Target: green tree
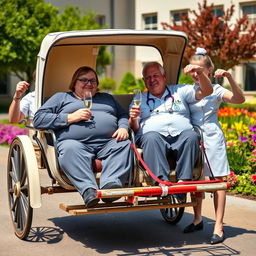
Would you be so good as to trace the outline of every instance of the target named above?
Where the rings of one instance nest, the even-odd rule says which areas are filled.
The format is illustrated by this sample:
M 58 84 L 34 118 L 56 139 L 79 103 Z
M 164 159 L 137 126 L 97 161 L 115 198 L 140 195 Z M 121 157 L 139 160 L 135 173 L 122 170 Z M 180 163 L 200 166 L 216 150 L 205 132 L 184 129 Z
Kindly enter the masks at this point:
M 222 16 L 214 15 L 214 4 L 208 5 L 206 0 L 204 0 L 202 4 L 198 3 L 198 12 L 194 10 L 188 11 L 194 16 L 191 18 L 187 15 L 181 16 L 182 20 L 181 25 L 177 25 L 174 20 L 171 24 L 162 23 L 164 29 L 171 29 L 185 32 L 188 36 L 188 45 L 185 52 L 183 65 L 188 64 L 189 58 L 194 54 L 196 47 L 204 47 L 216 66 L 216 68 L 220 68 L 228 70 L 237 65 L 243 61 L 248 60 L 254 57 L 256 50 L 256 23 L 249 26 L 248 16 L 245 15 L 237 20 L 235 24 L 231 24 L 231 19 L 234 13 L 234 5 L 232 5 L 227 9 L 222 11 Z
M 0 12 L 0 69 L 2 73 L 11 71 L 15 73 L 19 79 L 32 81 L 33 77 L 33 73 L 36 63 L 36 57 L 39 51 L 42 39 L 50 32 L 76 30 L 98 29 L 102 28 L 95 22 L 95 13 L 89 13 L 83 14 L 79 7 L 66 7 L 62 14 L 59 9 L 49 3 L 45 3 L 44 0 L 0 0 L 1 11 Z M 110 55 L 105 53 L 105 48 L 101 52 L 102 60 L 99 61 L 105 65 L 110 63 Z
M 114 93 L 117 94 L 122 94 L 133 93 L 133 90 L 136 89 L 140 89 L 142 92 L 145 88 L 145 85 L 142 79 L 136 79 L 134 75 L 130 72 L 126 72 L 128 73 L 125 73 L 122 79 L 118 88 Z
M 194 84 L 194 80 L 193 80 L 191 75 L 186 75 L 183 73 L 181 73 L 179 77 L 178 85 L 179 84 Z
M 105 91 L 107 92 L 115 90 L 116 86 L 116 81 L 114 79 L 107 77 L 105 78 L 100 80 L 99 84 L 99 88 L 101 91 Z

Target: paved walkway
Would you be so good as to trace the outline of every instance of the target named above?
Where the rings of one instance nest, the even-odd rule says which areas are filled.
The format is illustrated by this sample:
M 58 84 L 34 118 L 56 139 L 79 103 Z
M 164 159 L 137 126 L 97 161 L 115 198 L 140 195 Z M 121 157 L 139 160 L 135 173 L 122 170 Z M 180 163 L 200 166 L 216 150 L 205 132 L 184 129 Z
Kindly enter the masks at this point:
M 0 113 L 0 120 L 3 119 L 8 119 L 8 114 L 6 113 Z

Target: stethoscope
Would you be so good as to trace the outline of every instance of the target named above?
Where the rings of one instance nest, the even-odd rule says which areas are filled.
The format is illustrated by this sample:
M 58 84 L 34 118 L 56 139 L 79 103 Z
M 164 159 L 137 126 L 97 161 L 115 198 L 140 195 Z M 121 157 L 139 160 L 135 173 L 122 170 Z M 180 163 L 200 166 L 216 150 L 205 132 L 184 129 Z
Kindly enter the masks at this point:
M 164 102 L 165 108 L 167 111 L 166 106 L 166 101 L 170 98 L 172 99 L 172 103 L 170 107 L 168 108 L 168 112 L 171 113 L 173 112 L 174 97 L 172 96 L 171 92 L 167 86 L 166 88 L 168 93 L 164 98 Z M 149 95 L 149 91 L 147 91 L 147 97 L 146 104 L 147 104 L 149 108 L 151 113 L 153 112 L 155 104 L 155 100 L 154 98 L 150 98 Z M 150 103 L 151 100 L 153 103 L 153 108 L 151 108 Z M 155 111 L 158 113 L 159 113 L 159 110 Z

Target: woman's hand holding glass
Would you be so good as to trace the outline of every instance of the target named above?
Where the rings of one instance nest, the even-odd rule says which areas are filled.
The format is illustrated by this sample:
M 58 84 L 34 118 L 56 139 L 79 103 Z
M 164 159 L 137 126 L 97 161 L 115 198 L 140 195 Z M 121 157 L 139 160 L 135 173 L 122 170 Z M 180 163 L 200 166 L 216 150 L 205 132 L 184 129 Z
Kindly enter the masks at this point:
M 90 110 L 85 108 L 81 108 L 83 109 L 79 109 L 72 113 L 68 114 L 68 123 L 73 123 L 81 121 L 86 121 L 90 120 L 91 116 L 92 116 L 92 114 Z

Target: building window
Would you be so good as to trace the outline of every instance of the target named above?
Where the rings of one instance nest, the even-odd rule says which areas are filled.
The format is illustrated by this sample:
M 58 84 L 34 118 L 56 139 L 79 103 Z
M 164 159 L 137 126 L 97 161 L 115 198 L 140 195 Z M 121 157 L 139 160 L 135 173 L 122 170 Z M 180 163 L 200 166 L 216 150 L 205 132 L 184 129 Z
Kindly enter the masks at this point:
M 105 26 L 106 24 L 106 17 L 103 15 L 97 15 L 95 20 L 96 20 L 97 23 L 101 26 Z
M 215 15 L 219 17 L 223 16 L 223 7 L 221 6 L 217 6 L 219 7 L 214 7 L 212 12 L 214 16 Z
M 256 91 L 256 83 L 255 85 L 256 77 L 256 62 L 252 63 L 246 63 L 245 66 L 245 81 L 244 90 L 247 91 Z
M 146 30 L 157 30 L 157 26 L 158 28 L 157 24 L 158 20 L 157 22 L 157 14 L 152 14 L 148 15 L 144 15 L 143 17 L 143 21 L 144 23 L 143 28 Z
M 0 74 L 0 94 L 6 95 L 7 93 L 7 81 L 8 79 L 7 74 Z
M 188 10 L 182 10 L 178 11 L 171 11 L 170 15 L 171 19 L 171 23 L 173 21 L 175 21 L 176 25 L 181 25 L 182 23 L 182 19 L 185 18 L 183 17 L 188 15 Z
M 242 12 L 243 14 L 247 14 L 249 19 L 249 26 L 254 23 L 256 22 L 256 4 L 251 4 L 249 5 L 243 5 L 241 6 Z

